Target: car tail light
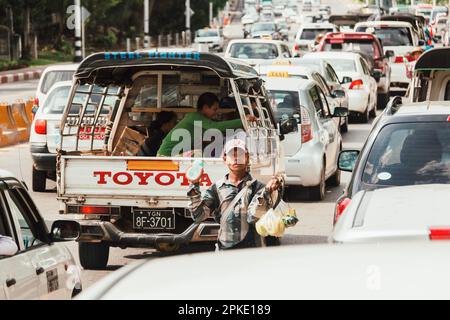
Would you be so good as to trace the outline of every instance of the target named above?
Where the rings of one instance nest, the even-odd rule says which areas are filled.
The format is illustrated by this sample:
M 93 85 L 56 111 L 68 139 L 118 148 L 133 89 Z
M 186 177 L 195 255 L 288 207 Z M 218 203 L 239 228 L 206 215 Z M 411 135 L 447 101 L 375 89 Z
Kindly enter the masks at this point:
M 302 144 L 310 141 L 313 139 L 312 128 L 312 124 L 308 112 L 305 108 L 301 108 L 301 138 Z
M 334 220 L 334 224 L 336 224 L 338 220 L 348 206 L 351 202 L 351 199 L 346 197 L 344 198 L 339 200 L 339 201 L 336 206 L 336 210 Z
M 356 80 L 353 80 L 355 81 L 351 82 L 349 89 L 352 90 L 358 90 L 362 89 L 363 83 L 364 82 L 360 79 Z
M 39 119 L 35 121 L 35 132 L 38 134 L 42 135 L 46 135 L 47 133 L 47 121 L 45 120 L 41 120 Z
M 429 231 L 429 239 L 433 241 L 438 240 L 450 240 L 450 228 L 430 228 Z
M 403 56 L 396 56 L 394 60 L 394 63 L 405 63 L 406 61 L 405 62 L 406 58 Z
M 39 98 L 37 97 L 36 96 L 33 102 L 33 106 L 39 107 Z
M 300 49 L 299 44 L 295 44 L 294 46 L 294 50 L 296 51 L 300 51 L 298 50 Z
M 110 214 L 110 207 L 89 206 L 81 206 L 79 209 L 79 213 L 88 215 L 89 214 Z

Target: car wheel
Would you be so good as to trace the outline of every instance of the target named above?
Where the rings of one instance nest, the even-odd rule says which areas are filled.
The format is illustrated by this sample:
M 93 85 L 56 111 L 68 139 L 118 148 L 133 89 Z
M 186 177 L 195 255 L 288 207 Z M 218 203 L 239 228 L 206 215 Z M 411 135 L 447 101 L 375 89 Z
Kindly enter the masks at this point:
M 47 172 L 38 170 L 37 169 L 33 167 L 32 170 L 32 190 L 35 192 L 45 192 L 46 190 L 46 186 Z
M 379 95 L 378 93 L 377 104 L 377 109 L 379 110 L 383 110 L 386 106 L 389 100 L 389 95 L 386 93 L 380 93 Z
M 369 117 L 375 118 L 376 116 L 376 107 L 374 107 L 369 113 Z
M 102 243 L 87 243 L 79 242 L 79 255 L 80 263 L 83 268 L 87 270 L 101 270 L 106 268 L 109 257 L 109 245 Z
M 310 200 L 317 201 L 322 201 L 325 197 L 326 188 L 325 175 L 325 164 L 321 174 L 321 180 L 319 185 L 314 187 L 310 187 L 309 190 L 309 192 Z
M 369 108 L 368 106 L 365 112 L 360 114 L 360 122 L 363 123 L 368 123 L 369 121 Z

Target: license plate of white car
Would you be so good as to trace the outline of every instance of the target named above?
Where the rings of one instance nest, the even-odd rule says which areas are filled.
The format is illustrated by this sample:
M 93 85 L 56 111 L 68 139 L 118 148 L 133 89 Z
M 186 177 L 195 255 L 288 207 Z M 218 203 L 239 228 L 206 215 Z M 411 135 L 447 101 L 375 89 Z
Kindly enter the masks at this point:
M 175 214 L 174 210 L 140 209 L 135 209 L 133 212 L 133 228 L 136 230 L 175 230 Z

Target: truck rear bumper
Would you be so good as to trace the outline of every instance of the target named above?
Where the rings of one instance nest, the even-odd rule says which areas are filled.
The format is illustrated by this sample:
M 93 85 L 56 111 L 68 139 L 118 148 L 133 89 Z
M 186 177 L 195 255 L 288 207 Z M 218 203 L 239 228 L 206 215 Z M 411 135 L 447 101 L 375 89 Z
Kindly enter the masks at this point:
M 81 227 L 81 233 L 78 242 L 105 242 L 112 246 L 124 248 L 127 247 L 155 247 L 160 244 L 185 244 L 193 242 L 209 242 L 217 240 L 218 231 L 220 226 L 213 222 L 194 223 L 190 226 L 181 234 L 171 234 L 167 233 L 163 234 L 129 233 L 124 232 L 118 229 L 112 222 L 101 221 L 78 220 Z

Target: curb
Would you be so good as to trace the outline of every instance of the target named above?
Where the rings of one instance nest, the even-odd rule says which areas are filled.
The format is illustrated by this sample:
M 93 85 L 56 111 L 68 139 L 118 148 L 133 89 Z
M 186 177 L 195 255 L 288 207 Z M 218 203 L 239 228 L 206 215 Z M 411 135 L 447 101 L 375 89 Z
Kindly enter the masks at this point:
M 27 80 L 31 80 L 38 79 L 42 76 L 43 70 L 34 70 L 36 71 L 31 71 L 19 73 L 15 73 L 4 75 L 0 75 L 0 84 L 10 83 L 22 81 Z

